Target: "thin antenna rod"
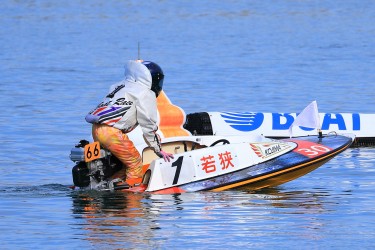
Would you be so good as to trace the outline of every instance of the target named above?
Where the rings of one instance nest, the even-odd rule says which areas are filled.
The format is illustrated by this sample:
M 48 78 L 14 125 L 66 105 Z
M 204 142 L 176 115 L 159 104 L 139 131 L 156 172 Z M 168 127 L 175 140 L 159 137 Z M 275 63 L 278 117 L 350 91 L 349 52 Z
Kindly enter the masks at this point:
M 138 42 L 138 60 L 140 60 L 140 42 Z

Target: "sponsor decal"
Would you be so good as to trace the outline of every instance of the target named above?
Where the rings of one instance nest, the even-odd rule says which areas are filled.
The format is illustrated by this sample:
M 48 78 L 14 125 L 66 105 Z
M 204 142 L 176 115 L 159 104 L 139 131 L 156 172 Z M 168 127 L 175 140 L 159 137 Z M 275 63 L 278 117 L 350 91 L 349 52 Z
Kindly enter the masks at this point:
M 284 151 L 290 148 L 291 146 L 287 144 L 281 143 L 250 143 L 250 145 L 252 149 L 258 157 L 264 159 L 272 157 L 280 152 Z
M 225 112 L 220 114 L 224 121 L 228 124 L 233 128 L 239 131 L 247 132 L 256 130 L 262 126 L 264 121 L 265 113 L 256 113 L 252 112 L 240 113 Z M 339 113 L 326 113 L 321 119 L 322 122 L 321 127 L 322 130 L 338 129 L 340 131 L 350 130 L 355 131 L 359 131 L 361 128 L 361 123 L 360 114 L 356 113 L 352 113 L 350 117 L 345 119 L 343 115 Z M 295 114 L 295 116 L 290 113 L 271 113 L 272 117 L 272 122 L 271 126 L 272 130 L 288 130 L 294 121 L 298 113 Z M 300 130 L 309 131 L 315 130 L 312 128 L 308 128 L 300 126 Z M 334 125 L 334 128 L 330 127 Z
M 280 145 L 278 144 L 276 145 L 266 149 L 265 152 L 266 156 L 271 155 L 278 152 L 282 150 Z
M 228 112 L 224 113 L 221 113 L 221 117 L 225 119 L 223 120 L 233 128 L 240 131 L 247 132 L 252 131 L 257 129 L 262 125 L 264 118 L 264 114 L 262 113 L 252 113 L 254 112 L 246 113 L 237 113 Z
M 338 130 L 344 130 L 351 129 L 354 131 L 360 130 L 360 115 L 356 113 L 351 114 L 351 120 L 345 122 L 342 114 L 334 114 L 328 113 L 323 116 L 321 130 L 329 130 L 331 125 L 337 125 Z M 289 113 L 272 113 L 272 130 L 288 130 L 294 121 L 295 118 Z M 301 129 L 305 131 L 311 131 L 315 128 L 307 128 L 300 126 Z

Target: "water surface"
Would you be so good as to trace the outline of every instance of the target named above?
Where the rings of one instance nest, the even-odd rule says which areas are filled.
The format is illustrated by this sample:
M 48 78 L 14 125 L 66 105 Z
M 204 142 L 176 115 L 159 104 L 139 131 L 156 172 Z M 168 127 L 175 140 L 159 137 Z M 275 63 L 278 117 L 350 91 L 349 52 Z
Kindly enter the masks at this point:
M 374 204 L 375 164 L 373 147 L 351 148 L 310 174 L 279 187 L 255 192 L 244 190 L 215 193 L 209 192 L 175 195 L 80 192 L 70 190 L 72 162 L 68 158 L 70 148 L 81 139 L 90 137 L 90 126 L 83 121 L 85 115 L 105 93 L 110 84 L 122 79 L 125 60 L 137 58 L 137 46 L 140 41 L 142 58 L 157 62 L 165 72 L 165 91 L 172 101 L 183 108 L 187 113 L 205 111 L 300 112 L 310 101 L 317 100 L 320 112 L 342 112 L 375 113 L 375 78 L 373 72 L 375 57 L 375 1 L 272 1 L 160 1 L 51 1 L 21 1 L 9 0 L 2 3 L 0 19 L 0 80 L 0 103 L 4 110 L 0 114 L 0 169 L 2 173 L 0 185 L 0 240 L 4 249 L 78 249 L 187 248 L 226 249 L 236 247 L 263 249 L 269 248 L 298 249 L 305 246 L 316 249 L 339 248 L 370 249 L 375 246 Z

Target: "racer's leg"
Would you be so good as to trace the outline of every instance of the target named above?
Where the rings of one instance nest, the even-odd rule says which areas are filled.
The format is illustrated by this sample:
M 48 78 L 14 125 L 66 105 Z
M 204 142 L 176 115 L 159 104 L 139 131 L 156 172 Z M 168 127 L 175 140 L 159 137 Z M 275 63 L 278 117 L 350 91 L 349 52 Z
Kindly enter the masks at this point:
M 131 140 L 129 140 L 128 136 L 120 130 L 106 125 L 94 124 L 92 132 L 95 141 L 99 141 L 101 145 L 111 151 L 126 167 L 125 169 L 119 171 L 112 176 L 112 179 L 119 178 L 128 180 L 138 178 L 142 178 L 142 160 L 140 155 L 138 151 Z

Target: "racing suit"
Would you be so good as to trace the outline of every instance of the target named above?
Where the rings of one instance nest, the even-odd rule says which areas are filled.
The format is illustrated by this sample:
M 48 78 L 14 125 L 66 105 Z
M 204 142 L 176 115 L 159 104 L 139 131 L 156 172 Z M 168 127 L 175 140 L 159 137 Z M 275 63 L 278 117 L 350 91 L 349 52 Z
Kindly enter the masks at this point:
M 157 112 L 156 94 L 151 90 L 152 82 L 151 75 L 147 67 L 137 61 L 128 61 L 125 67 L 125 80 L 111 86 L 109 92 L 100 104 L 85 117 L 86 121 L 93 124 L 92 131 L 93 137 L 95 141 L 99 141 L 101 145 L 111 151 L 125 166 L 125 171 L 121 170 L 115 174 L 112 178 L 131 179 L 142 177 L 142 157 L 126 134 L 131 131 L 137 126 L 141 126 L 144 138 L 147 144 L 153 148 L 156 154 L 160 153 L 161 149 L 156 131 L 158 130 L 157 121 L 158 117 Z

